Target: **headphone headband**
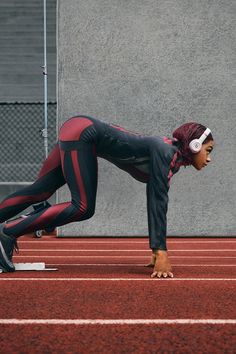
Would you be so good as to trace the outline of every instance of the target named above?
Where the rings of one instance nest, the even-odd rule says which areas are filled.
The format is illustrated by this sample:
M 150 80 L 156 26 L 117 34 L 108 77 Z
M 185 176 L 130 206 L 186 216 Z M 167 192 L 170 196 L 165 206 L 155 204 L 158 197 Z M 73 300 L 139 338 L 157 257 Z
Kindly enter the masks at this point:
M 198 140 L 199 140 L 200 143 L 203 143 L 211 132 L 212 131 L 208 128 L 206 128 L 206 129 Z

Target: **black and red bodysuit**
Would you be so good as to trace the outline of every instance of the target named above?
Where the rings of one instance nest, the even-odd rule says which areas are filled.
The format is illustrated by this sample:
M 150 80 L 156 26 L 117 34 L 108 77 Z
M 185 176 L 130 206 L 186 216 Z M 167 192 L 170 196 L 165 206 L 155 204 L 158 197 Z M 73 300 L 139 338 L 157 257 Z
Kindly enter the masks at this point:
M 178 147 L 178 141 L 156 136 L 147 136 L 134 133 L 112 124 L 105 123 L 97 119 L 85 116 L 77 116 L 66 121 L 61 128 L 59 134 L 59 140 L 52 152 L 44 163 L 37 179 L 33 184 L 7 197 L 0 205 L 0 222 L 5 221 L 19 213 L 30 205 L 47 199 L 61 186 L 67 183 L 71 193 L 71 201 L 54 205 L 26 217 L 6 223 L 4 229 L 5 233 L 18 236 L 41 229 L 57 227 L 72 222 L 88 219 L 94 214 L 97 188 L 97 157 L 104 158 L 130 174 L 139 181 L 147 184 L 147 205 L 150 248 L 154 250 L 166 250 L 166 219 L 168 203 L 168 193 L 170 179 L 184 163 Z

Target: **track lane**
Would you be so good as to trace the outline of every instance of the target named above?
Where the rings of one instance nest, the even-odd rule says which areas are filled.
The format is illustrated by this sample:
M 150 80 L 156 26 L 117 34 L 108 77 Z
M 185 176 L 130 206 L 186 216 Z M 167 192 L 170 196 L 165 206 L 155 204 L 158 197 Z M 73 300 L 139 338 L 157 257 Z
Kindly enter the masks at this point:
M 210 240 L 198 243 L 199 239 L 169 239 L 170 258 L 173 265 L 175 279 L 150 279 L 151 269 L 142 267 L 141 263 L 146 264 L 150 258 L 150 251 L 146 239 L 137 240 L 133 239 L 114 239 L 107 245 L 108 239 L 59 239 L 46 236 L 39 240 L 26 236 L 19 240 L 20 256 L 14 257 L 15 262 L 30 262 L 45 261 L 48 266 L 58 264 L 59 270 L 55 272 L 18 272 L 0 275 L 0 300 L 3 305 L 0 309 L 0 318 L 41 319 L 121 319 L 125 318 L 136 319 L 186 319 L 190 318 L 201 319 L 235 319 L 236 247 L 236 239 Z M 13 325 L 0 324 L 0 331 L 1 349 L 5 354 L 19 351 L 19 348 L 26 353 L 58 352 L 91 353 L 126 353 L 133 352 L 149 354 L 163 351 L 191 353 L 200 351 L 213 353 L 232 352 L 235 342 L 235 324 L 193 324 L 91 325 L 40 325 Z M 95 255 L 91 249 L 106 249 Z M 200 278 L 210 278 L 216 280 L 200 280 Z M 222 261 L 222 266 L 212 266 Z M 71 248 L 78 250 L 72 254 Z M 231 251 L 222 251 L 223 247 Z M 36 280 L 25 280 L 32 277 Z M 201 251 L 193 251 L 201 247 Z M 225 277 L 232 281 L 224 281 Z M 107 278 L 104 281 L 97 278 Z M 8 341 L 11 336 L 14 341 Z M 204 267 L 198 264 L 205 263 Z M 117 278 L 116 282 L 110 279 Z M 55 248 L 57 252 L 51 252 Z M 64 333 L 70 333 L 69 337 Z
M 0 283 L 1 279 L 16 278 L 18 277 L 23 278 L 32 278 L 30 277 L 39 278 L 89 278 L 93 277 L 102 278 L 136 278 L 149 279 L 152 272 L 152 268 L 148 268 L 139 264 L 124 264 L 122 265 L 118 264 L 110 265 L 102 264 L 98 266 L 96 263 L 87 265 L 82 264 L 78 265 L 70 264 L 46 263 L 47 268 L 54 267 L 58 268 L 58 271 L 46 272 L 48 271 L 19 271 L 12 273 L 4 273 L 0 274 Z M 233 267 L 229 266 L 209 266 L 187 265 L 183 264 L 181 265 L 173 265 L 174 279 L 185 278 L 232 278 L 236 279 L 236 266 Z
M 56 353 L 71 353 L 82 354 L 113 353 L 117 354 L 132 353 L 146 354 L 163 353 L 167 353 L 167 347 L 169 353 L 183 353 L 187 354 L 198 353 L 212 353 L 217 354 L 228 353 L 232 353 L 236 343 L 234 325 L 205 325 L 201 324 L 189 325 L 165 325 L 123 325 L 119 326 L 113 325 L 98 325 L 94 326 L 86 325 L 82 326 L 70 325 L 0 325 L 0 333 L 1 349 L 4 354 L 9 354 L 23 352 L 27 354 Z M 9 340 L 9 338 L 14 338 L 14 340 Z
M 64 263 L 69 265 L 70 264 L 84 263 L 85 264 L 104 264 L 104 265 L 112 263 L 117 265 L 122 264 L 142 264 L 144 265 L 150 262 L 150 254 L 142 256 L 136 255 L 128 255 L 122 256 L 108 255 L 104 256 L 98 255 L 89 256 L 85 254 L 79 256 L 69 255 L 65 256 L 53 255 L 46 256 L 42 254 L 38 254 L 34 256 L 26 255 L 13 256 L 13 262 L 44 262 L 47 264 L 59 264 Z M 190 256 L 187 255 L 183 256 L 169 256 L 171 263 L 177 265 L 192 264 L 196 265 L 201 264 L 207 265 L 218 264 L 218 265 L 222 264 L 235 266 L 236 262 L 236 256 L 220 256 L 222 257 L 214 256 Z
M 91 249 L 89 250 L 104 249 L 123 250 L 127 249 L 131 251 L 134 249 L 150 252 L 148 238 L 123 238 L 119 239 L 115 238 L 60 238 L 53 236 L 44 236 L 40 239 L 34 238 L 33 240 L 32 236 L 23 236 L 18 241 L 20 248 L 27 249 L 37 248 L 38 249 L 71 249 L 82 250 Z M 200 250 L 209 249 L 217 249 L 221 250 L 223 249 L 236 250 L 236 238 L 224 238 L 222 239 L 218 238 L 212 239 L 206 238 L 192 239 L 182 238 L 178 239 L 174 238 L 167 238 L 168 250 L 175 250 L 188 249 L 193 250 L 198 248 Z
M 167 281 L 163 280 L 137 281 L 80 281 L 26 281 L 1 281 L 0 302 L 5 305 L 0 307 L 0 318 L 35 318 L 88 319 L 94 319 L 98 318 L 107 319 L 121 319 L 128 318 L 133 319 L 144 318 L 149 319 L 160 318 L 174 319 L 178 318 L 217 319 L 236 319 L 236 307 L 235 282 L 203 281 L 199 282 L 189 281 Z

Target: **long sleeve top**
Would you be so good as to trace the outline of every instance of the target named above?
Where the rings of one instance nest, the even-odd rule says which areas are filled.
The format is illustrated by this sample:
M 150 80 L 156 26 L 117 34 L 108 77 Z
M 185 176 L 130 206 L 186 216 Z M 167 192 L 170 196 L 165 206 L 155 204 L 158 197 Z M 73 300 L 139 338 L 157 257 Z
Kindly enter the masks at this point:
M 97 155 L 111 162 L 121 169 L 127 172 L 137 180 L 146 184 L 148 223 L 150 249 L 154 250 L 167 250 L 166 241 L 167 218 L 168 202 L 168 194 L 171 178 L 179 169 L 184 164 L 177 140 L 158 136 L 146 136 L 128 131 L 116 125 L 106 123 L 96 120 L 95 122 L 96 130 L 99 132 L 96 144 Z

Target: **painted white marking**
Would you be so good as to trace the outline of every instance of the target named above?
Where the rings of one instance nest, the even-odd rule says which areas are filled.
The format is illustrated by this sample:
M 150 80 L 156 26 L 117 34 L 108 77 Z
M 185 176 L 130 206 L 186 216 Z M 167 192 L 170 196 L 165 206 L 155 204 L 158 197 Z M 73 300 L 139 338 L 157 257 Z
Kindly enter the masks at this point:
M 36 255 L 14 255 L 14 259 L 23 258 L 36 258 L 40 257 L 47 258 L 73 258 L 94 258 L 92 259 L 101 258 L 113 258 L 111 259 L 118 258 L 126 259 L 128 258 L 135 259 L 139 258 L 146 259 L 151 255 L 149 254 L 150 255 L 138 256 L 127 256 L 107 255 L 109 256 L 103 255 L 77 255 L 71 255 L 65 256 L 66 255 L 55 256 L 51 255 L 53 256 L 40 255 L 42 256 Z M 178 258 L 176 259 L 182 258 L 186 259 L 187 258 L 192 258 L 190 259 L 197 258 L 209 259 L 211 258 L 215 259 L 219 259 L 219 256 L 209 256 L 205 255 L 207 256 L 169 256 L 169 258 Z M 227 259 L 225 258 L 235 259 L 236 257 L 236 256 L 220 256 L 220 259 Z
M 193 240 L 189 240 L 183 239 L 183 241 L 178 240 L 171 240 L 167 238 L 167 243 L 175 244 L 190 243 L 222 243 L 236 243 L 236 236 L 234 239 L 230 240 L 224 240 L 224 238 L 219 238 L 215 240 L 211 240 L 207 241 L 205 239 Z
M 95 239 L 94 241 L 84 240 L 80 240 L 76 238 L 75 239 L 74 241 L 65 241 L 59 238 L 56 240 L 50 241 L 52 240 L 46 240 L 43 238 L 39 240 L 36 239 L 32 240 L 20 240 L 19 238 L 18 242 L 19 244 L 24 243 L 38 243 L 36 242 L 45 243 L 49 243 L 54 244 L 58 242 L 58 243 L 63 244 L 111 244 L 124 244 L 122 243 L 129 244 L 146 244 L 148 243 L 148 239 L 145 241 L 134 241 L 130 240 L 118 241 L 114 241 L 111 239 L 106 240 L 108 241 L 102 241 Z M 200 239 L 195 241 L 189 240 L 184 239 L 183 241 L 172 241 L 167 239 L 167 243 L 170 244 L 197 243 L 199 244 L 204 243 L 236 243 L 236 238 L 231 241 L 232 240 L 225 240 L 220 238 L 216 240 L 206 241 L 204 239 Z
M 190 243 L 205 243 L 203 244 L 208 243 L 236 243 L 236 238 L 232 239 L 232 241 L 230 240 L 224 240 L 224 238 L 220 238 L 216 240 L 207 241 L 203 239 L 200 239 L 195 241 L 191 240 L 187 240 L 185 239 L 182 241 L 172 241 L 167 239 L 167 243 L 175 244 Z
M 82 281 L 88 282 L 91 281 L 122 281 L 228 281 L 232 282 L 236 281 L 236 278 L 18 278 L 9 278 L 11 277 L 5 278 L 1 278 L 0 276 L 0 281 Z
M 218 259 L 219 261 L 219 256 L 207 256 L 209 255 L 201 256 L 197 256 L 193 255 L 195 256 L 191 255 L 193 256 L 169 256 L 169 258 L 182 258 L 186 259 L 184 258 L 189 258 L 193 259 L 196 258 L 211 259 Z M 220 256 L 220 259 L 232 259 L 236 258 L 235 256 Z
M 34 243 L 38 242 L 43 243 L 49 243 L 54 244 L 58 242 L 58 243 L 71 244 L 76 244 L 74 243 L 83 244 L 91 243 L 94 244 L 108 244 L 125 243 L 130 244 L 128 243 L 136 244 L 134 243 L 141 244 L 146 244 L 148 243 L 148 239 L 147 241 L 134 241 L 130 240 L 120 241 L 114 241 L 111 239 L 106 240 L 108 241 L 102 241 L 95 239 L 93 240 L 95 241 L 85 240 L 79 240 L 79 239 L 75 237 L 75 238 L 72 242 L 71 240 L 65 241 L 59 238 L 53 240 L 44 240 L 45 236 L 43 236 L 43 238 L 39 240 L 35 239 L 33 240 L 21 240 L 19 239 L 18 243 Z
M 236 319 L 0 319 L 0 324 L 20 325 L 33 324 L 37 325 L 38 324 L 64 325 L 138 325 L 143 324 L 141 325 L 158 324 L 156 325 L 163 324 L 210 324 L 219 325 L 232 324 L 236 324 Z
M 129 266 L 136 267 L 134 266 L 141 267 L 145 267 L 145 264 L 134 264 L 128 263 L 124 264 L 116 263 L 109 263 L 111 264 L 105 263 L 78 263 L 74 264 L 70 263 L 55 263 L 57 264 L 51 263 L 47 263 L 47 265 L 54 266 L 112 266 L 125 267 Z M 172 264 L 172 266 L 177 267 L 236 267 L 236 264 Z
M 150 254 L 151 250 L 149 249 L 144 250 L 136 249 L 119 249 L 121 250 L 113 249 L 21 249 L 21 251 L 28 252 L 149 252 Z M 179 250 L 169 249 L 168 252 L 218 252 L 236 252 L 236 248 L 235 250 L 231 249 L 186 249 L 182 250 L 182 249 Z

